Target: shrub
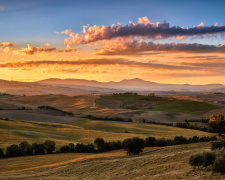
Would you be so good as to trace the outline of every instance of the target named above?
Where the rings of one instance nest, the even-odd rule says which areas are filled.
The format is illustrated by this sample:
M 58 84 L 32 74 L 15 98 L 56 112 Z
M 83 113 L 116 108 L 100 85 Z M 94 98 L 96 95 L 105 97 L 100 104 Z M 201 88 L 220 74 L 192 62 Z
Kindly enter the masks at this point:
M 56 145 L 55 141 L 47 140 L 44 142 L 44 147 L 49 155 L 50 154 L 55 150 L 55 143 Z
M 204 157 L 202 153 L 196 153 L 198 154 L 191 155 L 189 159 L 189 164 L 192 166 L 198 166 L 198 168 L 199 170 L 199 166 L 202 165 L 203 165 Z
M 6 156 L 9 157 L 13 157 L 21 155 L 20 154 L 19 148 L 18 145 L 14 144 L 9 146 L 6 148 Z
M 122 146 L 124 150 L 126 150 L 128 155 L 131 154 L 138 154 L 143 151 L 141 150 L 144 149 L 145 145 L 145 143 L 144 139 L 139 138 L 137 137 L 133 137 L 135 138 L 130 138 L 126 139 L 122 142 Z
M 94 142 L 94 143 L 97 147 L 97 151 L 102 152 L 106 151 L 105 150 L 105 144 L 104 139 L 100 138 L 96 138 Z
M 222 141 L 214 141 L 212 142 L 211 143 L 211 150 L 219 149 L 223 147 L 223 145 Z
M 216 156 L 215 152 L 203 152 L 203 166 L 205 166 L 205 167 L 213 164 L 215 160 Z
M 216 157 L 212 170 L 215 172 L 219 172 L 223 174 L 225 174 L 225 149 L 223 148 L 221 149 L 216 151 Z
M 45 152 L 45 148 L 44 144 L 40 144 L 34 143 L 32 144 L 32 148 L 33 150 L 35 155 L 38 155 L 46 153 Z
M 145 143 L 146 147 L 153 147 L 157 146 L 158 142 L 157 144 L 157 141 L 155 137 L 149 137 L 145 139 Z

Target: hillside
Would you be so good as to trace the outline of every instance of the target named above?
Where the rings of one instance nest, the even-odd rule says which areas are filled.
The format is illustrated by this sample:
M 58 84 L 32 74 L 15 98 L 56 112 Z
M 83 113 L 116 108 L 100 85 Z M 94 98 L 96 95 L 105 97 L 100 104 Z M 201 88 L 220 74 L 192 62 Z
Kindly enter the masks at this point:
M 211 174 L 211 172 L 201 168 L 200 170 L 194 169 L 188 164 L 188 160 L 189 156 L 198 152 L 208 151 L 211 143 L 195 143 L 197 144 L 180 145 L 163 148 L 146 148 L 142 154 L 133 156 L 126 156 L 124 150 L 118 150 L 94 155 L 88 154 L 73 154 L 47 155 L 33 156 L 4 159 L 0 160 L 0 166 L 4 165 L 5 173 L 0 173 L 0 179 L 30 179 L 34 180 L 45 179 L 78 179 L 97 180 L 104 179 L 111 180 L 116 179 L 120 180 L 129 179 L 157 179 L 155 180 L 164 179 L 170 180 L 177 179 L 225 179 L 224 175 L 216 174 Z M 45 163 L 43 165 L 43 159 L 45 159 Z M 35 159 L 36 164 L 32 163 Z
M 85 120 L 69 124 L 48 123 L 12 120 L 0 120 L 0 148 L 4 148 L 9 145 L 13 144 L 17 144 L 23 141 L 27 141 L 31 143 L 35 142 L 40 143 L 47 139 L 55 141 L 57 145 L 57 149 L 63 145 L 67 145 L 71 142 L 76 144 L 77 143 L 85 143 L 83 144 L 93 143 L 97 137 L 101 137 L 108 141 L 115 141 L 138 136 L 138 137 L 145 138 L 151 136 L 158 138 L 163 138 L 172 139 L 176 136 L 192 137 L 193 135 L 200 136 L 211 136 L 215 134 L 195 130 L 178 128 L 169 126 L 154 125 L 126 124 L 118 124 L 106 122 Z

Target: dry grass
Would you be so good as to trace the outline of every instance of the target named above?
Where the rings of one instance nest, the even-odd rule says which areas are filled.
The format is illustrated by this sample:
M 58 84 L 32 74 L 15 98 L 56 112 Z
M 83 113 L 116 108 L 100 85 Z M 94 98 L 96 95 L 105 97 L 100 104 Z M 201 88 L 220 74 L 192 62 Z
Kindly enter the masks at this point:
M 34 169 L 0 174 L 1 179 L 33 179 L 37 180 L 42 179 L 80 179 L 97 180 L 104 179 L 111 180 L 115 179 L 119 180 L 128 179 L 154 179 L 160 180 L 168 179 L 166 180 L 183 179 L 224 179 L 225 177 L 219 174 L 213 174 L 205 168 L 200 168 L 200 170 L 194 169 L 188 164 L 188 159 L 191 154 L 204 151 L 209 150 L 210 144 L 208 143 L 196 143 L 198 144 L 178 145 L 156 150 L 150 150 L 142 154 L 133 156 L 123 156 L 120 151 L 98 154 L 90 158 L 83 157 L 78 161 L 76 158 L 68 163 L 60 163 L 50 166 L 44 166 Z
M 143 138 L 151 136 L 158 138 L 163 138 L 171 139 L 175 136 L 181 135 L 186 137 L 197 136 L 211 136 L 214 134 L 195 130 L 178 128 L 174 127 L 158 125 L 139 125 L 117 124 L 99 121 L 93 121 L 89 120 L 79 121 L 75 123 L 69 124 L 46 123 L 38 122 L 21 121 L 17 120 L 8 121 L 4 120 L 0 120 L 0 148 L 6 148 L 6 146 L 13 144 L 18 144 L 23 141 L 27 141 L 30 143 L 36 142 L 39 143 L 43 143 L 47 139 L 55 141 L 57 150 L 63 145 L 67 145 L 71 142 L 75 144 L 80 143 L 88 144 L 89 143 L 93 143 L 97 137 L 101 137 L 105 139 L 105 141 L 121 141 L 125 139 L 137 136 Z
M 56 154 L 38 155 L 34 156 L 16 157 L 14 158 L 0 159 L 0 173 L 4 173 L 15 172 L 32 170 L 44 168 L 55 167 L 60 165 L 64 165 L 76 162 L 80 162 L 92 159 L 104 158 L 126 156 L 126 152 L 123 150 L 116 150 L 112 151 L 99 154 L 83 153 L 74 153 Z M 150 152 L 158 149 L 162 149 L 164 147 L 149 147 L 151 148 L 147 148 L 142 152 L 145 153 Z

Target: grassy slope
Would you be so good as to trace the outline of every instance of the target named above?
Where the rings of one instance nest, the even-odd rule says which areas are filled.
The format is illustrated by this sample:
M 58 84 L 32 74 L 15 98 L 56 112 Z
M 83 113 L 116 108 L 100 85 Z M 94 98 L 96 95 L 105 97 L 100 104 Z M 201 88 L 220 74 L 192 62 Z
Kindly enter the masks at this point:
M 0 174 L 2 173 L 13 172 L 29 170 L 33 170 L 42 168 L 58 166 L 59 165 L 69 164 L 75 162 L 79 162 L 91 159 L 103 158 L 112 157 L 112 156 L 117 157 L 126 156 L 126 152 L 123 150 L 115 150 L 113 151 L 98 154 L 88 153 L 74 153 L 54 154 L 38 155 L 32 156 L 16 157 L 4 159 L 0 159 Z M 156 150 L 164 148 L 162 147 L 149 147 L 144 149 L 143 153 L 155 151 Z
M 164 137 L 170 139 L 174 138 L 174 136 L 181 135 L 186 137 L 195 136 L 193 135 L 202 136 L 210 136 L 214 134 L 188 129 L 183 129 L 174 127 L 157 125 L 133 125 L 117 124 L 105 122 L 97 121 L 88 121 L 90 120 L 81 121 L 71 124 L 42 123 L 40 122 L 18 121 L 10 121 L 0 120 L 0 148 L 6 148 L 6 146 L 13 144 L 18 144 L 23 141 L 27 141 L 31 143 L 35 142 L 40 143 L 47 139 L 56 141 L 57 149 L 63 145 L 66 145 L 71 142 L 76 144 L 77 143 L 85 143 L 83 144 L 93 143 L 97 137 L 101 137 L 108 141 L 115 141 L 137 136 L 143 138 L 151 136 L 158 138 Z M 126 130 L 129 133 L 125 133 Z
M 180 179 L 224 179 L 225 175 L 216 174 L 212 174 L 204 168 L 200 168 L 200 170 L 194 169 L 188 164 L 188 158 L 194 153 L 209 150 L 210 143 L 198 143 L 194 144 L 182 145 L 168 147 L 133 156 L 124 156 L 122 150 L 118 151 L 99 154 L 92 157 L 95 159 L 89 159 L 81 156 L 81 161 L 77 161 L 73 154 L 64 155 L 67 156 L 71 155 L 72 163 L 60 163 L 56 164 L 51 167 L 47 166 L 40 169 L 34 169 L 27 171 L 23 171 L 7 173 L 0 173 L 0 179 L 30 179 L 34 180 L 43 179 L 86 179 L 90 180 L 105 179 L 115 179 L 119 180 L 128 179 L 165 179 L 169 180 Z M 6 167 L 10 167 L 10 160 L 20 163 L 22 158 L 26 159 L 29 157 L 21 157 L 21 159 L 9 158 L 8 161 L 4 160 Z M 50 155 L 45 155 L 47 161 L 52 158 Z M 35 157 L 38 164 L 41 157 Z M 27 166 L 30 164 L 28 161 Z M 59 155 L 51 155 L 55 156 Z M 116 157 L 112 156 L 116 155 Z M 73 162 L 73 158 L 75 158 Z
M 200 115 L 205 113 L 213 109 L 215 109 L 219 107 L 203 102 L 192 101 L 186 100 L 173 100 L 171 101 L 165 102 L 151 106 L 151 109 L 146 108 L 141 108 L 141 110 L 156 111 L 163 111 L 179 113 L 191 114 Z

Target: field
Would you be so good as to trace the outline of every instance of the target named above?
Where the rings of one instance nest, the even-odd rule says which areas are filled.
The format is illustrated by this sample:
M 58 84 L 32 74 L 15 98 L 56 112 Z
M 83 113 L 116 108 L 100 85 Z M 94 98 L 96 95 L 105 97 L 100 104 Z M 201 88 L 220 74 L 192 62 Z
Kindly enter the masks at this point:
M 105 117 L 112 115 L 116 113 L 122 112 L 125 110 L 119 109 L 121 110 L 105 108 L 100 108 L 96 106 L 95 105 L 95 100 L 99 98 L 99 96 L 95 95 L 79 95 L 75 96 L 59 95 L 37 95 L 35 96 L 22 96 L 6 98 L 1 98 L 0 101 L 0 108 L 4 109 L 9 108 L 18 108 L 25 107 L 35 109 L 39 106 L 51 106 L 64 111 L 71 112 L 77 117 L 83 117 L 88 115 L 92 115 L 96 116 Z
M 211 110 L 219 108 L 217 106 L 203 102 L 194 101 L 186 100 L 171 100 L 173 101 L 164 102 L 159 104 L 153 105 L 152 105 L 150 109 L 146 108 L 140 108 L 140 110 L 160 111 L 165 111 L 170 112 L 181 113 L 190 114 L 201 115 Z
M 101 137 L 108 141 L 115 141 L 119 140 L 121 141 L 127 138 L 134 137 L 139 136 L 137 137 L 145 138 L 151 136 L 158 138 L 163 138 L 172 139 L 176 136 L 181 136 L 190 137 L 195 135 L 198 136 L 211 136 L 214 134 L 195 130 L 188 129 L 184 129 L 173 127 L 156 125 L 118 124 L 99 121 L 92 121 L 88 120 L 80 121 L 70 124 L 47 123 L 12 120 L 13 121 L 0 120 L 0 144 L 1 144 L 0 148 L 4 148 L 9 145 L 14 144 L 18 144 L 23 141 L 42 143 L 47 139 L 56 141 L 57 149 L 59 149 L 62 145 L 66 145 L 71 142 L 76 144 L 77 143 L 85 143 L 83 144 L 93 143 L 97 137 Z
M 0 163 L 3 167 L 4 173 L 0 173 L 0 179 L 30 179 L 34 180 L 45 179 L 80 179 L 97 180 L 104 179 L 111 180 L 116 179 L 120 180 L 127 179 L 166 179 L 170 180 L 177 179 L 224 179 L 225 175 L 215 174 L 204 168 L 200 168 L 200 170 L 194 169 L 188 164 L 188 159 L 190 155 L 199 152 L 207 151 L 210 147 L 210 143 L 194 143 L 196 144 L 180 145 L 162 148 L 147 148 L 140 155 L 130 156 L 126 156 L 124 150 L 118 150 L 94 155 L 90 154 L 79 154 L 79 158 L 76 154 L 58 154 L 23 157 L 4 159 L 0 160 Z M 46 163 L 42 163 L 44 158 Z M 33 161 L 37 162 L 36 165 Z
M 166 122 L 183 122 L 184 119 L 200 119 L 202 114 L 217 110 L 216 106 L 202 102 L 183 100 L 177 100 L 156 102 L 143 100 L 143 96 L 130 95 L 126 96 L 122 95 L 112 96 L 107 96 L 101 101 L 100 97 L 95 95 L 81 96 L 49 95 L 41 95 L 37 96 L 32 96 L 0 98 L 0 108 L 5 109 L 17 109 L 22 107 L 31 108 L 33 110 L 0 110 L 0 117 L 9 117 L 9 120 L 4 119 L 0 119 L 0 148 L 6 149 L 7 146 L 25 141 L 32 143 L 43 143 L 46 139 L 56 141 L 56 150 L 59 150 L 61 146 L 71 143 L 82 143 L 86 144 L 93 143 L 96 138 L 100 137 L 107 141 L 122 141 L 127 138 L 137 137 L 146 138 L 150 136 L 160 138 L 172 139 L 176 136 L 183 136 L 187 138 L 195 136 L 213 136 L 218 134 L 209 133 L 201 131 L 160 125 L 155 125 L 144 123 L 138 123 L 110 122 L 76 118 L 90 115 L 101 117 L 114 117 L 132 118 L 133 122 L 138 122 L 138 120 L 147 119 Z M 0 159 L 0 179 L 89 179 L 152 179 L 180 179 L 225 178 L 219 174 L 213 174 L 205 169 L 195 170 L 188 164 L 188 158 L 192 154 L 210 149 L 210 143 L 194 143 L 196 144 L 179 145 L 168 147 L 159 147 L 145 148 L 141 155 L 127 156 L 125 150 L 119 150 L 96 154 L 86 153 L 51 154 L 8 158 Z M 76 117 L 70 117 L 62 112 L 44 109 L 37 109 L 38 106 L 47 106 L 51 106 L 64 111 L 72 112 Z M 121 102 L 127 106 L 141 106 L 140 110 L 120 108 Z M 151 105 L 151 109 L 144 108 Z M 106 104 L 112 104 L 110 107 Z

